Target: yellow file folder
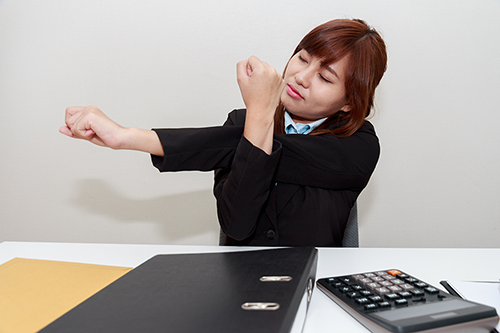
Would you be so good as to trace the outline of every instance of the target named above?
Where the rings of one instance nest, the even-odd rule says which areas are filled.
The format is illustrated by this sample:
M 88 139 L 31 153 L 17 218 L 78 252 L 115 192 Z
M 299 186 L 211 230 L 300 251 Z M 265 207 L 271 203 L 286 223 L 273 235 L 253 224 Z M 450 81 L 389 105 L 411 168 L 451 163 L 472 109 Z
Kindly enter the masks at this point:
M 42 260 L 16 258 L 0 265 L 0 333 L 33 333 L 38 331 L 77 305 L 131 270 L 132 268 L 43 260 Z

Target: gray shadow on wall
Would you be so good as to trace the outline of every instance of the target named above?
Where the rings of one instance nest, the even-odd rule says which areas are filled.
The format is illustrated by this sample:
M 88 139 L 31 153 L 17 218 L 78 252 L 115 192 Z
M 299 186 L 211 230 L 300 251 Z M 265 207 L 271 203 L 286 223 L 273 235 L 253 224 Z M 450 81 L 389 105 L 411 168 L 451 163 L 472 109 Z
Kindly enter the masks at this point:
M 211 190 L 207 190 L 171 195 L 144 200 L 129 199 L 104 181 L 95 179 L 80 180 L 76 185 L 77 195 L 70 201 L 80 208 L 93 214 L 102 215 L 121 222 L 149 222 L 158 223 L 159 229 L 163 231 L 166 239 L 178 239 L 195 236 L 211 231 L 219 233 L 219 226 L 217 221 L 215 200 Z

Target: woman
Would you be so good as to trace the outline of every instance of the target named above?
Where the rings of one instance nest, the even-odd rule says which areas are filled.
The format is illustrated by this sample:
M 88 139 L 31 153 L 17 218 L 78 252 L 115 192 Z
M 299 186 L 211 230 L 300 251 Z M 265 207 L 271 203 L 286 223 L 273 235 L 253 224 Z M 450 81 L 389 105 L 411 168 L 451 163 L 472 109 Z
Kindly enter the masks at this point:
M 161 171 L 199 170 L 204 171 L 215 170 L 214 194 L 217 199 L 218 217 L 228 245 L 341 246 L 344 231 L 350 210 L 360 193 L 367 184 L 379 158 L 379 144 L 373 127 L 366 119 L 373 105 L 374 92 L 385 71 L 387 59 L 385 45 L 379 34 L 360 20 L 333 20 L 313 29 L 299 44 L 289 62 L 282 77 L 271 67 L 254 56 L 237 64 L 237 77 L 246 110 L 233 110 L 223 126 L 197 129 L 157 129 L 150 131 L 133 128 L 124 128 L 114 123 L 95 107 L 73 107 L 66 110 L 66 125 L 59 130 L 64 134 L 116 149 L 133 149 L 151 153 L 154 165 Z

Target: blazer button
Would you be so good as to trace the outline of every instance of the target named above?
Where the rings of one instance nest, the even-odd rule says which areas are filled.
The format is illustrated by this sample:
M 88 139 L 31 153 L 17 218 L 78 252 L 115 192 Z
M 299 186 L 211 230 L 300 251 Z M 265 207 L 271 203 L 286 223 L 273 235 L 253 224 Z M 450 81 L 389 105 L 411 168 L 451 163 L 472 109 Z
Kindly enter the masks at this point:
M 270 229 L 267 233 L 267 238 L 271 240 L 273 240 L 275 237 L 276 236 L 275 231 L 271 230 Z

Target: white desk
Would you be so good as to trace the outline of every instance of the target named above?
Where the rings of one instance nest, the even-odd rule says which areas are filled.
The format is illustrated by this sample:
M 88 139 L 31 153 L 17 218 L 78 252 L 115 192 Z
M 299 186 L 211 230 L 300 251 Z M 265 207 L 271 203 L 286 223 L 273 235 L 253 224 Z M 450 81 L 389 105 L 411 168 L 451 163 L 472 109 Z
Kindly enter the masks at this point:
M 497 281 L 500 277 L 500 249 L 390 249 L 368 248 L 320 248 L 317 274 L 317 278 L 393 268 L 401 269 L 439 288 L 439 281 L 446 279 L 461 280 L 492 280 Z M 2 242 L 0 246 L 0 264 L 16 257 L 65 261 L 131 267 L 135 267 L 156 254 L 210 252 L 235 251 L 247 250 L 248 248 L 208 246 L 139 245 L 50 243 L 20 242 Z M 303 333 L 339 332 L 364 333 L 368 331 L 358 323 L 320 291 L 316 289 L 313 294 L 305 326 Z

